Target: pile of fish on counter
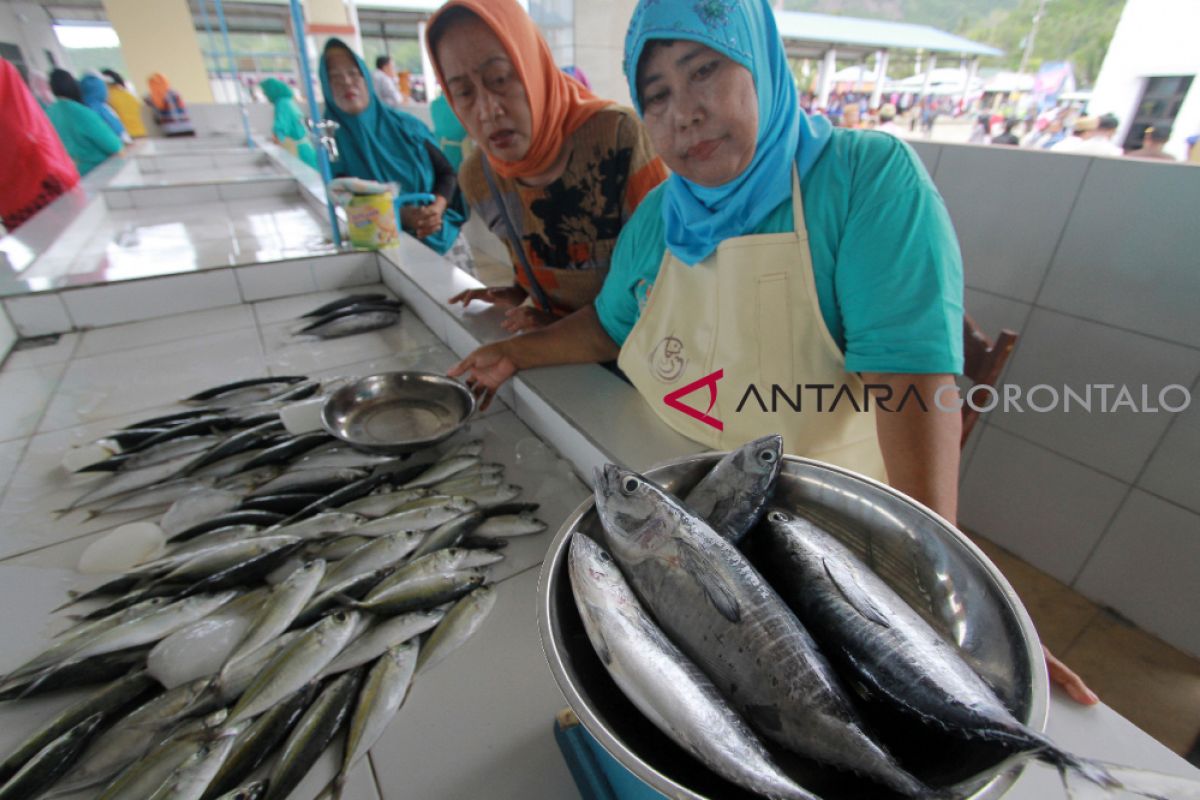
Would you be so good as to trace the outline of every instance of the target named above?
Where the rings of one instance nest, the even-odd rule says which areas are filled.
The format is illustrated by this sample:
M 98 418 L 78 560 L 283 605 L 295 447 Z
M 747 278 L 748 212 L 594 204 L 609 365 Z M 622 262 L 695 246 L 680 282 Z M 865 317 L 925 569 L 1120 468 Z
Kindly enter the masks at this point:
M 90 545 L 79 566 L 83 572 L 122 572 L 96 588 L 74 595 L 65 606 L 88 609 L 50 647 L 0 679 L 0 700 L 13 702 L 45 692 L 94 685 L 93 692 L 42 725 L 0 763 L 0 800 L 88 792 L 103 799 L 287 798 L 326 747 L 345 729 L 344 759 L 328 794 L 339 796 L 350 768 L 367 753 L 403 702 L 416 674 L 431 669 L 479 628 L 495 602 L 487 567 L 501 560 L 506 539 L 545 531 L 532 504 L 516 502 L 521 488 L 505 483 L 502 465 L 481 463 L 482 441 L 471 440 L 403 457 L 359 453 L 322 432 L 288 435 L 278 414 L 289 403 L 322 390 L 301 376 L 240 381 L 198 393 L 186 401 L 197 408 L 131 425 L 106 436 L 105 448 L 83 448 L 82 455 L 118 448 L 120 454 L 80 467 L 112 474 L 71 506 L 96 513 L 168 508 L 157 523 L 130 523 Z
M 952 787 L 931 787 L 894 757 L 865 718 L 868 700 L 950 739 L 997 747 L 1002 755 L 1037 758 L 1083 777 L 1085 784 L 1116 788 L 1120 783 L 1106 767 L 1061 751 L 1044 736 L 1020 723 L 958 652 L 844 544 L 803 516 L 801 509 L 770 507 L 782 457 L 779 436 L 758 439 L 727 455 L 689 492 L 678 499 L 641 475 L 612 465 L 597 471 L 594 494 L 605 542 L 574 533 L 567 560 L 572 592 L 590 642 L 618 687 L 649 721 L 707 767 L 734 784 L 766 797 L 813 800 L 820 793 L 794 777 L 827 767 L 864 777 L 861 797 L 959 797 Z

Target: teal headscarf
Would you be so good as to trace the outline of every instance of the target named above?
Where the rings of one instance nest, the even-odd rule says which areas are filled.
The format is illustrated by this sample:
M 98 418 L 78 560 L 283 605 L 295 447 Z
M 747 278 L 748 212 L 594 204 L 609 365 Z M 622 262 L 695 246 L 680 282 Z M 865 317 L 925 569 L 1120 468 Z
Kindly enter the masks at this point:
M 758 136 L 753 161 L 739 176 L 719 187 L 704 187 L 673 173 L 666 182 L 663 209 L 667 247 L 682 261 L 692 266 L 710 255 L 721 241 L 751 232 L 769 213 L 790 196 L 793 162 L 802 179 L 831 138 L 832 126 L 824 117 L 810 117 L 802 111 L 769 0 L 638 0 L 625 41 L 625 73 L 638 115 L 644 115 L 636 85 L 638 65 L 646 44 L 652 40 L 685 40 L 697 42 L 717 51 L 749 70 L 753 77 L 758 99 Z
M 304 122 L 304 116 L 295 100 L 291 87 L 276 78 L 266 78 L 259 85 L 266 97 L 274 106 L 273 134 L 280 140 L 289 139 L 297 142 L 297 156 L 305 163 L 315 169 L 317 165 L 316 153 L 309 139 L 307 129 Z
M 121 138 L 126 132 L 124 125 L 107 103 L 108 90 L 106 82 L 97 75 L 87 74 L 79 81 L 79 85 L 83 103 L 97 113 L 110 128 Z
M 335 134 L 340 156 L 333 166 L 336 175 L 399 183 L 402 193 L 433 193 L 435 176 L 431 160 L 425 148 L 427 142 L 437 146 L 433 135 L 425 125 L 414 116 L 386 106 L 377 100 L 366 64 L 339 39 L 333 38 L 327 42 L 320 62 L 319 73 L 326 104 L 325 116 L 340 125 Z M 341 47 L 352 54 L 364 79 L 369 101 L 367 108 L 358 115 L 349 115 L 337 108 L 328 76 L 326 57 L 331 47 Z M 466 217 L 466 208 L 460 191 L 443 213 L 443 227 L 439 232 L 420 241 L 443 255 L 451 248 Z

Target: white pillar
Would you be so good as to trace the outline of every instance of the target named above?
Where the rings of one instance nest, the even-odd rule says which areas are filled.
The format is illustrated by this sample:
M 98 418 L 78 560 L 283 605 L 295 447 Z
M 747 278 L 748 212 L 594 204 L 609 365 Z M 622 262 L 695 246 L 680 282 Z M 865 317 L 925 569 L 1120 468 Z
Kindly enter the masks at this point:
M 882 101 L 883 85 L 886 78 L 888 62 L 888 52 L 885 50 L 876 51 L 875 58 L 876 62 L 875 79 L 875 85 L 871 96 L 870 103 L 871 108 L 878 108 Z
M 919 97 L 923 98 L 928 95 L 932 79 L 932 72 L 936 69 L 937 61 L 936 54 L 930 54 L 927 68 Z
M 861 91 L 863 76 L 866 65 L 866 58 L 864 55 L 858 63 L 853 90 L 857 95 Z
M 836 71 L 836 48 L 830 48 L 824 55 L 819 74 L 817 100 L 817 106 L 821 108 L 827 107 L 833 84 L 834 75 Z
M 968 96 L 971 91 L 971 86 L 976 77 L 980 61 L 979 56 L 969 61 L 964 89 L 960 101 L 960 108 L 965 110 Z
M 421 20 L 418 24 L 418 39 L 421 56 L 422 70 L 426 91 L 426 102 L 432 102 L 440 93 L 440 89 L 429 53 L 426 38 L 426 33 L 428 25 L 427 20 Z

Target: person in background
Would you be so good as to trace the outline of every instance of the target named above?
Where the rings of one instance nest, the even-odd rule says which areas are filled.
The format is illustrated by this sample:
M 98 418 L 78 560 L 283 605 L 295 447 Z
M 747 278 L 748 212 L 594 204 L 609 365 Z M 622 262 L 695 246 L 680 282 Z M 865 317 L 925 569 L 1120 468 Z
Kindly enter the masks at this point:
M 0 117 L 0 140 L 5 143 L 5 156 L 0 161 L 0 222 L 10 232 L 18 228 L 40 210 L 79 182 L 79 173 L 45 112 L 21 79 L 19 71 L 8 61 L 0 58 L 0 107 L 6 111 Z
M 839 126 L 848 129 L 856 129 L 861 127 L 860 109 L 856 102 L 848 102 L 843 107 L 842 114 Z
M 108 104 L 108 86 L 98 73 L 87 73 L 79 81 L 81 94 L 84 104 L 98 114 L 101 118 L 125 144 L 131 143 L 132 139 L 116 113 Z
M 881 106 L 878 112 L 878 117 L 879 123 L 876 128 L 878 131 L 896 136 L 900 136 L 902 132 L 901 127 L 894 121 L 897 114 L 897 110 L 895 105 L 889 102 Z
M 121 152 L 123 146 L 121 140 L 96 112 L 84 105 L 78 82 L 68 71 L 57 69 L 51 73 L 50 81 L 52 90 L 58 99 L 46 113 L 75 164 L 80 175 L 85 175 L 109 158 Z
M 1196 164 L 1200 164 L 1200 133 L 1189 137 L 1185 140 L 1187 148 L 1187 156 L 1186 160 L 1190 163 Z
M 1119 123 L 1115 115 L 1107 114 L 1099 118 L 1087 116 L 1078 118 L 1074 123 L 1072 136 L 1062 140 L 1050 149 L 1054 152 L 1062 152 L 1093 156 L 1119 156 L 1124 153 L 1112 140 Z
M 309 138 L 303 115 L 294 98 L 293 90 L 287 84 L 275 78 L 266 78 L 259 85 L 265 96 L 274 105 L 274 118 L 272 132 L 275 140 L 312 168 L 317 169 L 317 159 L 315 150 Z
M 160 73 L 153 73 L 148 80 L 150 94 L 146 101 L 151 107 L 154 113 L 155 121 L 165 136 L 195 136 L 195 131 L 181 97 L 171 88 L 165 76 Z
M 450 0 L 431 20 L 426 34 L 437 77 L 454 110 L 478 147 L 466 158 L 460 170 L 460 182 L 468 202 L 507 246 L 517 280 L 510 286 L 467 291 L 450 299 L 465 305 L 479 299 L 509 310 L 503 326 L 510 331 L 537 329 L 577 309 L 590 306 L 604 282 L 619 233 L 647 193 L 666 178 L 666 171 L 635 113 L 596 96 L 558 69 L 537 26 L 515 0 Z
M 134 139 L 146 137 L 146 130 L 141 115 L 141 103 L 126 87 L 125 82 L 121 75 L 109 68 L 101 71 L 108 81 L 108 103 L 115 112 L 129 135 Z
M 438 140 L 438 144 L 453 168 L 457 172 L 461 165 L 465 155 L 464 149 L 468 134 L 443 93 L 439 95 L 430 105 L 434 135 Z
M 384 105 L 394 108 L 399 108 L 405 103 L 405 98 L 399 89 L 397 76 L 390 56 L 385 54 L 377 57 L 375 61 L 375 68 L 372 73 L 372 79 L 376 96 Z
M 414 116 L 381 103 L 374 94 L 365 64 L 341 39 L 331 38 L 325 46 L 320 62 L 319 73 L 326 104 L 326 117 L 338 123 L 335 135 L 340 155 L 333 165 L 335 177 L 354 177 L 399 185 L 401 193 L 429 193 L 435 196 L 434 203 L 424 206 L 405 206 L 400 209 L 401 226 L 431 249 L 468 271 L 474 271 L 470 250 L 459 230 L 468 216 L 455 173 L 427 127 Z
M 1142 147 L 1138 149 L 1124 152 L 1127 157 L 1168 161 L 1173 162 L 1178 161 L 1175 157 L 1165 152 L 1163 148 L 1170 139 L 1172 134 L 1172 128 L 1168 126 L 1147 127 L 1144 133 Z
M 1003 132 L 992 138 L 991 144 L 1017 147 L 1020 143 L 1019 137 L 1014 132 L 1016 126 L 1020 124 L 1021 120 L 1013 118 L 1005 119 Z

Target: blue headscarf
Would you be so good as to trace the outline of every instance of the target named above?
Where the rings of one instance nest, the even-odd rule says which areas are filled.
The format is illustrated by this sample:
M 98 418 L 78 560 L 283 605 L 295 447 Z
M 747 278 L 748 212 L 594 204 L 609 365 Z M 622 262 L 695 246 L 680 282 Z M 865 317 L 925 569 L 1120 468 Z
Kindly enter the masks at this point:
M 124 137 L 126 129 L 114 112 L 107 104 L 108 88 L 106 82 L 99 76 L 87 74 L 79 82 L 83 103 L 97 113 L 113 131 L 120 137 Z
M 792 163 L 802 179 L 830 140 L 833 128 L 827 118 L 807 116 L 801 108 L 769 0 L 640 0 L 631 20 L 625 43 L 625 72 L 638 115 L 644 115 L 636 85 L 638 64 L 647 42 L 657 39 L 695 41 L 719 52 L 751 71 L 758 98 L 758 137 L 752 162 L 738 177 L 718 187 L 704 187 L 673 173 L 666 182 L 663 209 L 667 247 L 682 261 L 692 266 L 710 255 L 721 241 L 751 232 L 768 214 L 791 195 Z
M 419 119 L 402 111 L 388 107 L 377 100 L 369 72 L 361 58 L 336 37 L 326 43 L 320 63 L 319 73 L 325 100 L 325 116 L 340 125 L 335 133 L 340 156 L 333 166 L 336 174 L 384 182 L 399 183 L 402 193 L 433 193 L 435 178 L 433 165 L 425 146 L 427 142 L 437 146 L 432 133 Z M 369 99 L 368 107 L 358 115 L 349 115 L 337 108 L 328 75 L 326 57 L 331 47 L 341 47 L 352 54 L 363 77 Z M 466 209 L 459 191 L 443 213 L 443 229 L 421 241 L 439 253 L 445 253 L 451 248 L 466 217 Z

